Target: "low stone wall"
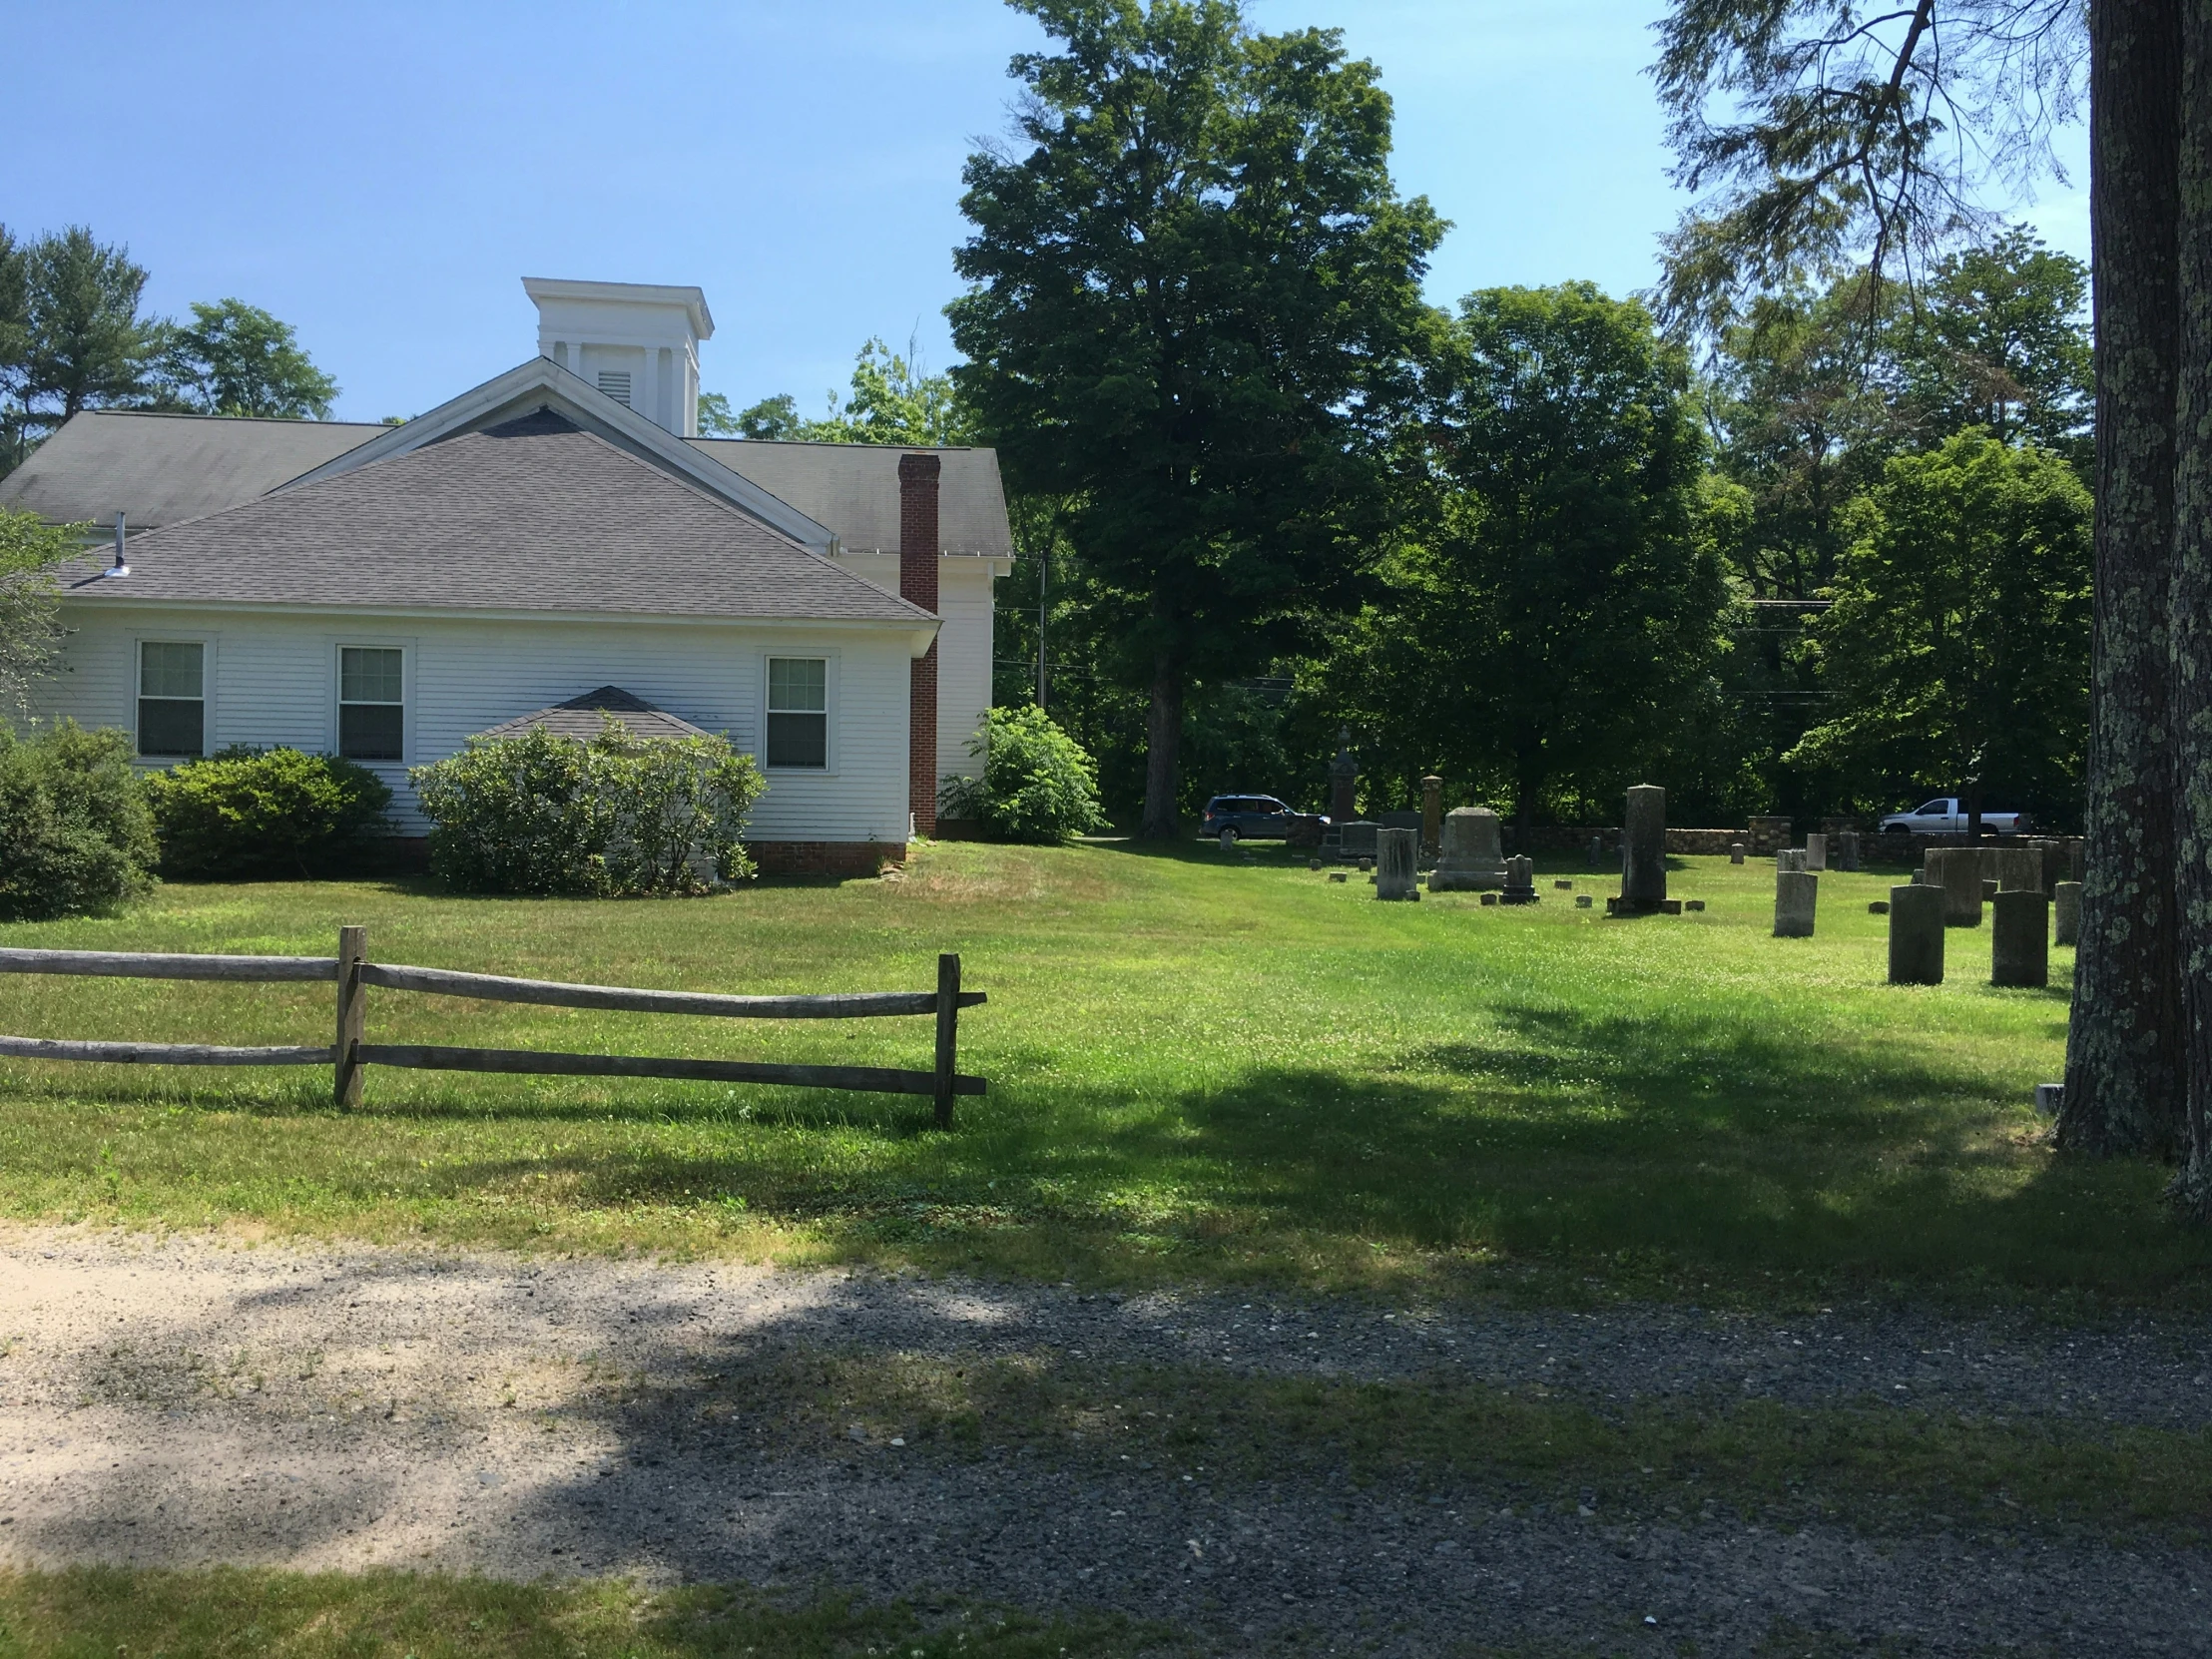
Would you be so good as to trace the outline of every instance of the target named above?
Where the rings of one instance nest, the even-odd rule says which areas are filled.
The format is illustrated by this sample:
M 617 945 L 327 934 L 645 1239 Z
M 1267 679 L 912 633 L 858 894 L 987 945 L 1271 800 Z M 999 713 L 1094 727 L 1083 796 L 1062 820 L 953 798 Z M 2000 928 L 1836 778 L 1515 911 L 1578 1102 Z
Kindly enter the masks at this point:
M 903 862 L 907 850 L 904 843 L 826 841 L 762 840 L 745 843 L 762 874 L 853 877 L 873 877 L 885 863 Z
M 1502 836 L 1508 851 L 1529 853 L 1586 852 L 1593 836 L 1600 840 L 1602 857 L 1617 857 L 1620 851 L 1622 830 L 1617 827 L 1532 826 L 1523 845 L 1519 831 L 1509 824 L 1502 827 Z M 1665 831 L 1665 851 L 1677 855 L 1727 855 L 1735 844 L 1745 844 L 1750 851 L 1772 853 L 1777 847 L 1756 843 L 1750 831 L 1742 829 L 1668 828 Z

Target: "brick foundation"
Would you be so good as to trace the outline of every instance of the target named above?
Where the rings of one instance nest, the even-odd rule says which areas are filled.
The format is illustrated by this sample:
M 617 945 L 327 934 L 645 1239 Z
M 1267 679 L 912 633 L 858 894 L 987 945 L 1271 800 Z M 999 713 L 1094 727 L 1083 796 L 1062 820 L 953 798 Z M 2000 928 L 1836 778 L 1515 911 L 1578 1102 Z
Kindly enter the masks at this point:
M 763 874 L 874 877 L 884 863 L 903 862 L 907 851 L 903 842 L 796 841 L 747 841 L 747 849 Z

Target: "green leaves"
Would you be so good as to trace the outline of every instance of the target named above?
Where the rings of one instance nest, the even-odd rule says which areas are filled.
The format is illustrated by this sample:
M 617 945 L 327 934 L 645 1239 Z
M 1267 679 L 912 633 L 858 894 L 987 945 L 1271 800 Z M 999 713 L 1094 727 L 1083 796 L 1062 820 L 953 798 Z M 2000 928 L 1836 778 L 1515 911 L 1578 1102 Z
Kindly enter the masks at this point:
M 2044 450 L 2011 448 L 1980 431 L 1969 431 L 1928 454 L 1897 457 L 1851 517 L 1852 540 L 1837 574 L 1833 608 L 1807 628 L 1823 684 L 1839 697 L 1837 716 L 1810 731 L 1788 760 L 1844 771 L 1867 806 L 1895 806 L 1892 797 L 1950 790 L 1970 771 L 1983 776 L 1993 804 L 2062 819 L 2077 809 L 2088 716 L 2091 501 L 2066 460 Z
M 209 413 L 270 418 L 328 418 L 339 387 L 330 375 L 317 368 L 297 343 L 294 330 L 269 312 L 234 297 L 213 304 L 193 303 L 194 322 L 169 329 L 163 371 L 173 396 L 190 407 Z
M 1000 839 L 1052 844 L 1105 827 L 1098 800 L 1096 767 L 1092 759 L 1039 708 L 994 708 L 988 713 L 985 731 L 970 742 L 970 752 L 985 761 L 981 780 L 950 778 L 943 789 L 941 811 L 948 817 L 978 819 Z
M 158 851 L 151 816 L 132 766 L 129 737 L 116 729 L 87 732 L 66 721 L 30 742 L 21 742 L 0 724 L 0 920 L 42 919 L 115 909 L 148 891 Z
M 473 891 L 600 896 L 696 893 L 755 873 L 741 840 L 749 811 L 766 787 L 753 760 L 718 737 L 649 742 L 635 737 L 609 717 L 588 744 L 534 728 L 519 739 L 470 740 L 461 753 L 410 773 L 425 815 L 433 821 L 430 845 L 432 872 L 451 887 Z
M 346 759 L 280 747 L 264 751 L 237 747 L 149 776 L 144 783 L 161 841 L 163 872 L 178 877 L 324 876 L 346 872 L 347 864 L 392 830 L 385 816 L 392 792 L 374 773 Z

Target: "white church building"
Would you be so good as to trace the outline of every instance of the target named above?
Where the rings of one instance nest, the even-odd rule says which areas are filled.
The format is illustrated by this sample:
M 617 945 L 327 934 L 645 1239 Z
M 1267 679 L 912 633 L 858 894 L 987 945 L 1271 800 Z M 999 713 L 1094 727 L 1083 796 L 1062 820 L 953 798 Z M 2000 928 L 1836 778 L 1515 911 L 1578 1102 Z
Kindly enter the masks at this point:
M 390 426 L 104 411 L 78 413 L 0 484 L 0 502 L 60 522 L 115 523 L 117 540 L 61 570 L 67 638 L 38 713 L 129 731 L 145 765 L 163 766 L 239 744 L 344 754 L 386 779 L 402 834 L 426 832 L 405 773 L 457 751 L 469 737 L 559 708 L 655 712 L 727 738 L 760 762 L 770 787 L 754 814 L 750 845 L 768 871 L 869 874 L 914 832 L 931 833 L 942 780 L 979 769 L 968 749 L 991 701 L 992 579 L 1011 570 L 1010 534 L 995 454 L 984 448 L 915 449 L 700 438 L 698 347 L 715 325 L 698 287 L 525 279 L 539 313 L 539 355 L 411 420 Z

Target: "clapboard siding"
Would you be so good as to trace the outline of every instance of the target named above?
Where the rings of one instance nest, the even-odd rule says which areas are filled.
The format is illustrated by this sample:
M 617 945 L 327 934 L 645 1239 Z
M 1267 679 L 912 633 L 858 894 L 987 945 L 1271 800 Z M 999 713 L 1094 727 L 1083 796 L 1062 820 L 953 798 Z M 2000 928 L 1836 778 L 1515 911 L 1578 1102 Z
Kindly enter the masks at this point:
M 819 655 L 830 658 L 830 773 L 776 773 L 751 825 L 754 838 L 901 842 L 906 838 L 907 633 L 830 625 L 802 629 L 596 621 L 574 623 L 376 619 L 355 623 L 315 617 L 259 617 L 178 609 L 135 619 L 122 610 L 70 608 L 62 673 L 46 682 L 40 713 L 95 726 L 135 727 L 134 643 L 143 638 L 200 639 L 210 645 L 210 749 L 237 744 L 334 750 L 336 651 L 343 644 L 398 645 L 408 652 L 407 762 L 374 768 L 394 789 L 394 814 L 404 833 L 424 830 L 405 770 L 453 754 L 468 735 L 604 685 L 617 685 L 758 755 L 768 656 Z
M 992 562 L 970 558 L 944 558 L 940 563 L 938 721 L 938 770 L 940 779 L 947 776 L 980 777 L 983 762 L 969 753 L 968 744 L 982 726 L 992 698 L 993 596 Z

